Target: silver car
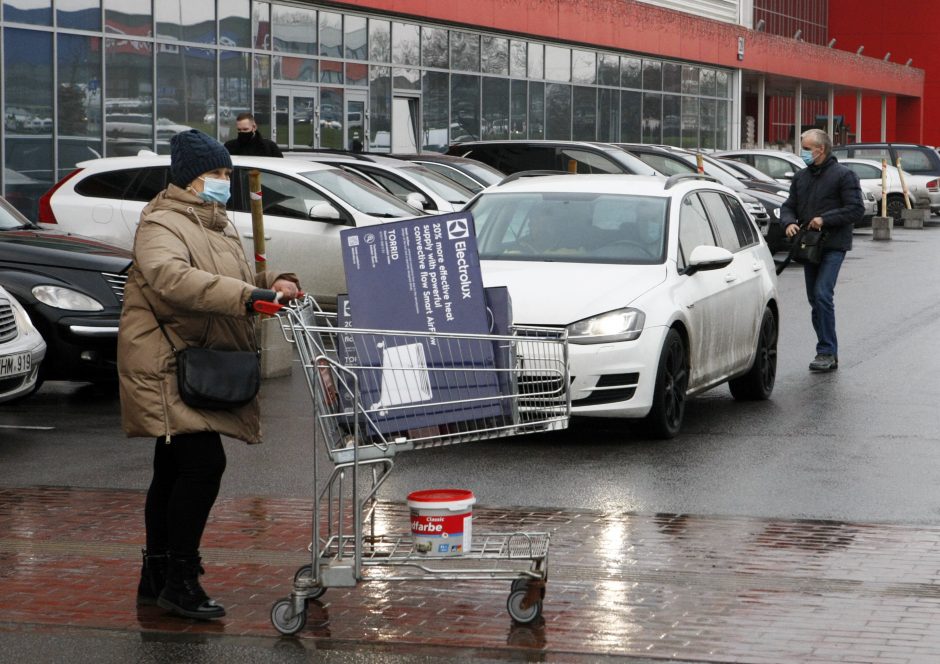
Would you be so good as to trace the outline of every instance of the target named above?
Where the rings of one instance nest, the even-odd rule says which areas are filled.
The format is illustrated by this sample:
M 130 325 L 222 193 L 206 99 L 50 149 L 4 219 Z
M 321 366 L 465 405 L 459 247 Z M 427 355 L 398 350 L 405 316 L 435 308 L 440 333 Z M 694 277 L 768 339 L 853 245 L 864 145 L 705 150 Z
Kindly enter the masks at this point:
M 46 345 L 40 334 L 33 325 L 26 311 L 4 288 L 0 286 L 0 402 L 10 401 L 30 394 L 35 388 L 40 364 L 45 355 Z

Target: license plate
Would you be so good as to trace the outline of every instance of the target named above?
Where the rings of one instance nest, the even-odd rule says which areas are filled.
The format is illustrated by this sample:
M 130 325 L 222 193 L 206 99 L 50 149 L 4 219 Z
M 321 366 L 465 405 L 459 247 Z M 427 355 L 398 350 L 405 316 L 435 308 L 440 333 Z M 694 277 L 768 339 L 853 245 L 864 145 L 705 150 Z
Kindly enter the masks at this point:
M 0 378 L 24 374 L 31 370 L 31 353 L 21 353 L 19 354 L 10 355 L 0 357 Z

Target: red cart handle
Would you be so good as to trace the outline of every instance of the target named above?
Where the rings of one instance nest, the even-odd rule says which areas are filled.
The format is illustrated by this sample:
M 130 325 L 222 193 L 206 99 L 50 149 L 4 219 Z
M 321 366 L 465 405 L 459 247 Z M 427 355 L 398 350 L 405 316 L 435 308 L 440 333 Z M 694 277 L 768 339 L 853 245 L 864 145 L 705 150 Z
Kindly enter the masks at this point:
M 252 305 L 255 312 L 260 314 L 275 315 L 286 306 L 279 302 L 281 295 L 278 293 L 275 301 L 261 300 L 254 301 Z M 305 293 L 299 290 L 295 299 L 297 299 L 305 297 Z

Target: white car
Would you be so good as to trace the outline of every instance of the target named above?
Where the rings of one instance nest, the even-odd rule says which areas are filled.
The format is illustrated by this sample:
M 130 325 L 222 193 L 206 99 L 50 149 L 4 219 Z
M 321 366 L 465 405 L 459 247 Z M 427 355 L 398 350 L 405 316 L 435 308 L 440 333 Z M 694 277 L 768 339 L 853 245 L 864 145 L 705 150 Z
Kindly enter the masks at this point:
M 773 260 L 763 238 L 734 192 L 693 172 L 662 178 L 621 175 L 573 175 L 524 178 L 487 188 L 466 207 L 474 216 L 485 285 L 509 287 L 515 323 L 568 329 L 572 409 L 575 415 L 645 419 L 651 435 L 667 439 L 681 429 L 687 397 L 727 382 L 735 399 L 768 399 L 774 387 L 779 320 L 777 283 Z
M 33 391 L 36 383 L 40 364 L 45 356 L 46 345 L 40 334 L 33 325 L 26 311 L 4 288 L 0 286 L 0 403 L 28 395 Z
M 839 163 L 847 167 L 858 175 L 862 188 L 872 190 L 877 202 L 877 210 L 881 210 L 882 188 L 882 167 L 880 162 L 876 160 L 855 158 L 839 158 Z M 940 190 L 937 177 L 910 174 L 905 171 L 904 176 L 908 189 L 912 208 L 933 208 L 932 197 L 937 196 L 940 205 Z M 895 166 L 887 164 L 887 215 L 892 217 L 900 222 L 902 210 L 906 208 L 899 169 Z M 935 195 L 930 190 L 931 188 L 935 190 Z
M 241 235 L 248 257 L 255 256 L 247 173 L 255 168 L 261 173 L 267 259 L 275 269 L 291 270 L 297 273 L 306 291 L 328 306 L 335 304 L 337 294 L 346 290 L 338 233 L 345 227 L 369 225 L 389 220 L 415 217 L 421 213 L 358 177 L 331 166 L 293 159 L 234 156 L 233 160 L 232 195 L 228 204 L 229 217 Z M 61 180 L 40 199 L 39 222 L 60 230 L 98 239 L 131 250 L 141 211 L 169 182 L 169 157 L 146 153 L 138 156 L 97 159 L 79 163 L 75 171 Z

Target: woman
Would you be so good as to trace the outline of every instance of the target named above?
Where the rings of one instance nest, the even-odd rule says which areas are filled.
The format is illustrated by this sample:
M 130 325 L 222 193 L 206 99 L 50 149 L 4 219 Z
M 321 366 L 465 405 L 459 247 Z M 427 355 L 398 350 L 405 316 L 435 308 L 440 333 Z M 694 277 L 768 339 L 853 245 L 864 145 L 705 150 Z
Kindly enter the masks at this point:
M 176 359 L 172 348 L 198 346 L 229 350 L 250 350 L 257 347 L 250 310 L 253 301 L 296 298 L 299 285 L 294 274 L 253 275 L 236 231 L 225 215 L 232 164 L 230 155 L 220 143 L 195 129 L 175 135 L 171 141 L 171 184 L 143 210 L 134 243 L 134 261 L 129 272 L 118 341 L 118 363 L 123 426 L 128 436 L 156 436 L 152 483 L 148 491 L 145 510 L 146 546 L 137 603 L 157 604 L 185 617 L 214 620 L 226 614 L 223 608 L 208 597 L 199 582 L 200 568 L 199 544 L 226 465 L 220 434 L 254 443 L 261 442 L 258 400 L 230 410 L 197 410 L 182 402 L 177 388 Z

